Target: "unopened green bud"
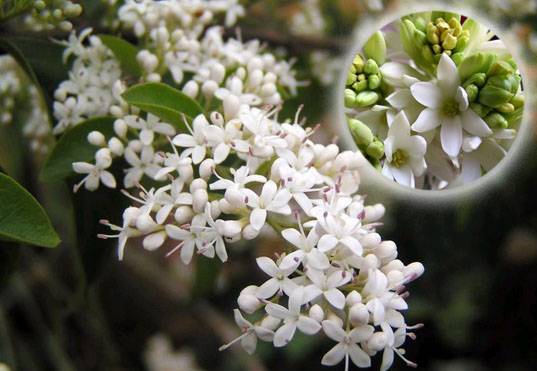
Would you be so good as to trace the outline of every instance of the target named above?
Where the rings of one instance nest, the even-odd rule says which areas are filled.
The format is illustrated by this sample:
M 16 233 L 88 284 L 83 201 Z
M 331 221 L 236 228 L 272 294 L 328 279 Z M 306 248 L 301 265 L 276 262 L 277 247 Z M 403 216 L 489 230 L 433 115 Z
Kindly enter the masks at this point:
M 489 107 L 484 106 L 478 103 L 473 102 L 475 103 L 470 103 L 470 107 L 476 114 L 482 118 L 486 117 L 492 109 Z
M 380 87 L 381 81 L 380 77 L 377 75 L 370 75 L 368 79 L 368 85 L 369 89 L 374 90 Z
M 363 73 L 362 73 L 358 75 L 358 81 L 365 81 L 366 79 L 366 75 Z
M 491 113 L 484 118 L 485 122 L 492 128 L 499 128 L 504 129 L 508 128 L 508 121 L 499 113 Z
M 509 103 L 505 103 L 497 107 L 496 108 L 499 112 L 504 113 L 510 113 L 514 112 L 515 108 L 513 104 Z
M 473 102 L 476 100 L 479 93 L 479 88 L 475 85 L 471 84 L 467 86 L 466 85 L 465 89 L 467 93 L 469 102 Z
M 477 73 L 486 73 L 490 68 L 497 58 L 495 54 L 489 53 L 475 53 L 466 58 L 463 59 L 458 68 L 461 81 L 465 81 L 471 76 Z
M 435 54 L 440 54 L 442 51 L 442 47 L 438 44 L 432 46 L 432 49 Z
M 360 107 L 364 107 L 371 106 L 377 103 L 381 96 L 377 93 L 372 91 L 364 91 L 359 93 L 356 97 L 356 106 Z
M 352 86 L 353 90 L 357 93 L 361 92 L 367 89 L 368 87 L 368 81 L 366 80 L 361 80 L 363 81 L 359 81 L 355 82 Z
M 520 94 L 518 95 L 516 95 L 510 102 L 515 108 L 519 108 L 524 106 L 525 99 L 524 95 Z
M 465 87 L 472 84 L 472 85 L 476 85 L 478 87 L 483 87 L 486 81 L 487 77 L 485 73 L 476 73 L 464 82 L 463 86 Z
M 481 90 L 479 94 L 479 103 L 483 104 L 490 107 L 496 107 L 508 102 L 515 96 L 513 94 L 506 90 L 489 84 L 487 83 Z
M 360 73 L 363 72 L 364 64 L 364 62 L 362 58 L 359 54 L 357 54 L 354 59 L 353 62 L 353 66 L 355 67 L 356 71 L 356 73 Z
M 63 17 L 63 13 L 61 9 L 55 9 L 52 13 L 53 18 L 57 19 L 58 20 L 62 19 Z
M 352 85 L 355 81 L 356 83 L 357 78 L 356 74 L 352 73 L 349 73 L 347 76 L 346 85 Z
M 449 25 L 453 30 L 453 35 L 455 36 L 459 36 L 462 32 L 462 26 L 458 19 L 454 17 L 452 17 L 449 21 L 448 23 Z
M 464 54 L 460 52 L 459 52 L 452 55 L 451 58 L 458 67 L 462 61 L 464 57 Z
M 422 48 L 422 56 L 426 62 L 431 63 L 433 63 L 434 59 L 433 53 L 432 52 L 429 46 L 425 45 Z
M 356 144 L 360 147 L 367 147 L 374 139 L 373 133 L 369 127 L 360 121 L 356 119 L 350 119 L 348 123 L 350 128 L 351 134 Z
M 369 39 L 364 46 L 364 52 L 367 57 L 374 60 L 378 65 L 382 65 L 386 59 L 386 43 L 383 35 L 381 31 L 378 31 L 372 35 Z
M 367 74 L 377 74 L 379 73 L 379 69 L 377 63 L 372 59 L 368 59 L 366 63 L 364 68 L 364 72 Z
M 489 77 L 490 76 L 501 75 L 506 75 L 511 73 L 514 72 L 512 67 L 508 62 L 504 61 L 497 61 L 497 62 L 493 64 L 488 72 Z
M 353 90 L 349 89 L 345 89 L 344 97 L 345 99 L 345 103 L 346 107 L 354 107 L 355 105 L 356 98 L 356 94 Z
M 369 144 L 366 150 L 366 154 L 376 160 L 380 160 L 384 155 L 384 144 L 380 141 L 376 139 L 371 143 Z
M 466 36 L 461 36 L 457 38 L 457 40 L 456 44 L 454 48 L 457 52 L 463 51 L 467 46 L 470 40 L 470 38 Z
M 417 44 L 426 44 L 427 40 L 427 37 L 425 33 L 421 31 L 416 29 L 414 32 L 414 39 L 416 40 Z

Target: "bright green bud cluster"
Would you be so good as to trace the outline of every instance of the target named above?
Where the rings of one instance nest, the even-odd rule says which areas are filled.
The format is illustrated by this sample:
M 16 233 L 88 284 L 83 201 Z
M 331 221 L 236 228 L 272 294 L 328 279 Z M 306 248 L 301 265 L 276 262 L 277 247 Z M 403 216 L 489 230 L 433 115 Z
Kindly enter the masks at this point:
M 426 27 L 426 39 L 436 63 L 440 60 L 441 53 L 450 56 L 454 56 L 458 53 L 462 52 L 467 46 L 470 39 L 470 31 L 464 30 L 460 22 L 456 17 L 451 17 L 448 22 L 442 18 L 438 18 L 428 23 Z M 456 57 L 455 62 L 460 58 Z
M 483 118 L 491 128 L 507 128 L 515 123 L 515 119 L 520 117 L 517 111 L 523 109 L 524 101 L 524 96 L 520 93 L 521 83 L 521 78 L 517 71 L 516 65 L 513 60 L 505 61 L 498 61 L 486 54 L 478 53 L 464 60 L 459 67 L 459 73 L 466 78 L 462 84 L 468 95 L 470 106 L 479 116 Z
M 348 108 L 360 108 L 369 107 L 377 103 L 382 97 L 380 90 L 382 82 L 382 78 L 378 64 L 374 59 L 370 59 L 364 60 L 361 55 L 357 54 L 347 76 L 345 94 L 345 103 Z

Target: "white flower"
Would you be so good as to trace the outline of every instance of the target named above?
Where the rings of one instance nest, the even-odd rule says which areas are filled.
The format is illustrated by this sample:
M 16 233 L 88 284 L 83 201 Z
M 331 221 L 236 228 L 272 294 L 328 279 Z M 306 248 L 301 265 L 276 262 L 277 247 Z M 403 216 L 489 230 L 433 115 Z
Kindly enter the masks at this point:
M 327 269 L 330 265 L 328 257 L 323 253 L 319 251 L 316 247 L 319 237 L 313 228 L 309 232 L 307 236 L 305 234 L 301 224 L 300 225 L 300 231 L 291 228 L 283 230 L 281 234 L 291 244 L 298 249 L 290 254 L 286 255 L 282 262 L 282 267 L 290 267 L 298 263 L 301 263 L 311 268 L 321 270 Z
M 316 333 L 321 329 L 321 325 L 315 320 L 305 315 L 301 314 L 301 307 L 304 303 L 304 298 L 305 294 L 303 288 L 298 288 L 293 291 L 289 298 L 289 309 L 286 308 L 278 304 L 268 303 L 265 309 L 268 314 L 276 318 L 283 320 L 283 325 L 275 332 L 274 339 L 274 347 L 282 347 L 286 345 L 292 340 L 297 328 L 305 334 L 312 335 Z
M 292 197 L 288 190 L 284 189 L 279 189 L 275 182 L 270 180 L 265 183 L 259 196 L 253 191 L 248 192 L 248 200 L 247 205 L 252 209 L 250 215 L 250 223 L 255 230 L 260 230 L 265 224 L 267 217 L 267 213 L 271 212 L 279 214 L 287 215 L 291 214 L 291 209 L 289 205 L 289 201 Z
M 198 214 L 193 218 L 188 230 L 172 224 L 167 224 L 165 228 L 167 235 L 173 239 L 181 241 L 181 243 L 172 250 L 168 255 L 177 250 L 177 249 L 181 249 L 180 256 L 184 264 L 189 264 L 192 259 L 195 248 L 200 253 L 210 258 L 214 257 L 214 248 L 208 248 L 206 239 L 203 233 L 206 222 L 206 218 L 204 214 Z
M 173 140 L 173 144 L 179 147 L 188 148 L 182 153 L 192 156 L 192 160 L 194 164 L 198 164 L 205 158 L 208 145 L 205 134 L 207 129 L 209 128 L 209 124 L 205 116 L 202 113 L 195 118 L 192 125 L 192 129 L 189 128 L 191 135 L 187 134 L 178 134 Z
M 110 188 L 116 188 L 116 181 L 112 173 L 106 170 L 111 165 L 112 161 L 110 152 L 106 147 L 98 151 L 96 155 L 96 163 L 94 164 L 83 162 L 76 162 L 72 164 L 74 172 L 81 174 L 87 174 L 83 180 L 74 186 L 74 190 L 76 193 L 83 184 L 87 190 L 94 191 L 99 187 L 100 181 L 106 186 Z
M 298 265 L 295 261 L 295 264 L 284 268 L 281 265 L 279 266 L 271 259 L 267 257 L 260 257 L 256 259 L 258 265 L 265 273 L 271 277 L 271 278 L 258 288 L 257 293 L 257 297 L 264 299 L 270 298 L 279 292 L 290 296 L 297 286 L 289 277 L 296 269 Z
M 413 130 L 420 133 L 430 131 L 441 125 L 441 132 L 440 132 L 442 148 L 449 156 L 454 157 L 458 155 L 461 149 L 463 137 L 463 129 L 474 136 L 486 137 L 493 133 L 488 126 L 469 106 L 468 97 L 464 88 L 460 86 L 460 78 L 455 64 L 451 58 L 442 53 L 437 70 L 437 82 L 419 82 L 412 85 L 411 90 L 413 97 L 420 103 L 426 106 L 412 126 Z
M 349 282 L 352 278 L 352 275 L 343 270 L 336 270 L 327 275 L 326 273 L 311 269 L 307 271 L 307 277 L 312 281 L 313 285 L 308 286 L 307 291 L 312 300 L 322 294 L 328 303 L 338 309 L 343 309 L 345 305 L 345 295 L 337 288 Z
M 144 174 L 152 178 L 155 177 L 161 168 L 155 161 L 156 157 L 152 146 L 144 146 L 139 156 L 132 148 L 126 148 L 124 155 L 125 159 L 132 167 L 126 170 L 126 174 L 124 180 L 124 184 L 125 188 L 132 188 L 140 182 Z
M 415 186 L 415 177 L 422 175 L 426 169 L 426 164 L 424 158 L 426 152 L 427 146 L 426 140 L 422 137 L 417 135 L 410 135 L 410 126 L 408 121 L 404 112 L 400 112 L 395 118 L 391 126 L 388 131 L 388 136 L 384 143 L 386 159 L 384 163 L 382 171 L 384 175 L 392 179 L 403 185 L 414 188 Z
M 139 136 L 142 143 L 146 146 L 152 145 L 154 139 L 155 133 L 161 134 L 170 137 L 175 135 L 175 130 L 173 126 L 169 124 L 161 122 L 157 116 L 150 114 L 148 114 L 145 120 L 137 116 L 126 116 L 124 119 L 127 125 L 140 131 Z
M 325 232 L 321 237 L 318 244 L 318 249 L 322 252 L 326 253 L 331 251 L 340 245 L 342 245 L 349 249 L 352 253 L 358 256 L 361 256 L 363 251 L 362 247 L 358 239 L 354 235 L 360 226 L 360 221 L 361 220 L 347 217 L 335 217 L 327 213 L 328 215 L 323 215 L 318 221 L 318 226 Z
M 224 350 L 238 341 L 240 341 L 243 348 L 248 354 L 254 354 L 257 344 L 257 340 L 258 338 L 264 341 L 272 341 L 274 337 L 274 332 L 271 330 L 259 325 L 254 325 L 250 322 L 245 319 L 242 314 L 238 309 L 234 309 L 234 315 L 235 321 L 238 326 L 242 330 L 243 334 L 234 340 L 227 344 L 219 348 L 220 351 Z
M 370 357 L 365 351 L 361 349 L 358 343 L 368 340 L 373 333 L 373 327 L 369 325 L 357 327 L 347 332 L 331 320 L 326 320 L 322 322 L 323 330 L 327 336 L 338 343 L 328 352 L 324 356 L 321 363 L 326 366 L 333 366 L 340 363 L 345 358 L 345 371 L 349 371 L 349 357 L 355 365 L 361 368 L 370 367 L 371 363 Z

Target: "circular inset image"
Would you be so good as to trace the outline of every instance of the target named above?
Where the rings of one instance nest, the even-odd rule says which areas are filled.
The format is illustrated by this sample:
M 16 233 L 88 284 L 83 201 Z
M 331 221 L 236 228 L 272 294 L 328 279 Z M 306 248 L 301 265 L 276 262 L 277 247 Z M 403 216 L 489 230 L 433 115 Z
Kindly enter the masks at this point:
M 354 59 L 348 71 L 344 94 L 345 110 L 348 126 L 354 142 L 371 164 L 386 177 L 406 187 L 433 190 L 441 190 L 472 183 L 494 168 L 506 155 L 516 137 L 524 112 L 524 91 L 521 76 L 516 62 L 500 38 L 486 26 L 469 17 L 448 12 L 433 11 L 411 14 L 387 25 L 371 36 Z

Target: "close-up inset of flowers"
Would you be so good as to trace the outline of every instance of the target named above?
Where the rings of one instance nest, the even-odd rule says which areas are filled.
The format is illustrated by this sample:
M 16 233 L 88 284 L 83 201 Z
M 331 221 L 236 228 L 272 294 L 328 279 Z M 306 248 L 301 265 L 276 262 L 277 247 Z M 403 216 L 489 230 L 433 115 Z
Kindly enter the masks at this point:
M 448 12 L 429 12 L 408 15 L 386 26 L 372 35 L 354 59 L 347 76 L 344 98 L 350 133 L 364 156 L 385 176 L 404 186 L 425 189 L 447 189 L 471 183 L 490 171 L 504 158 L 517 135 L 524 109 L 524 93 L 521 75 L 516 62 L 502 41 L 488 28 L 471 18 Z

